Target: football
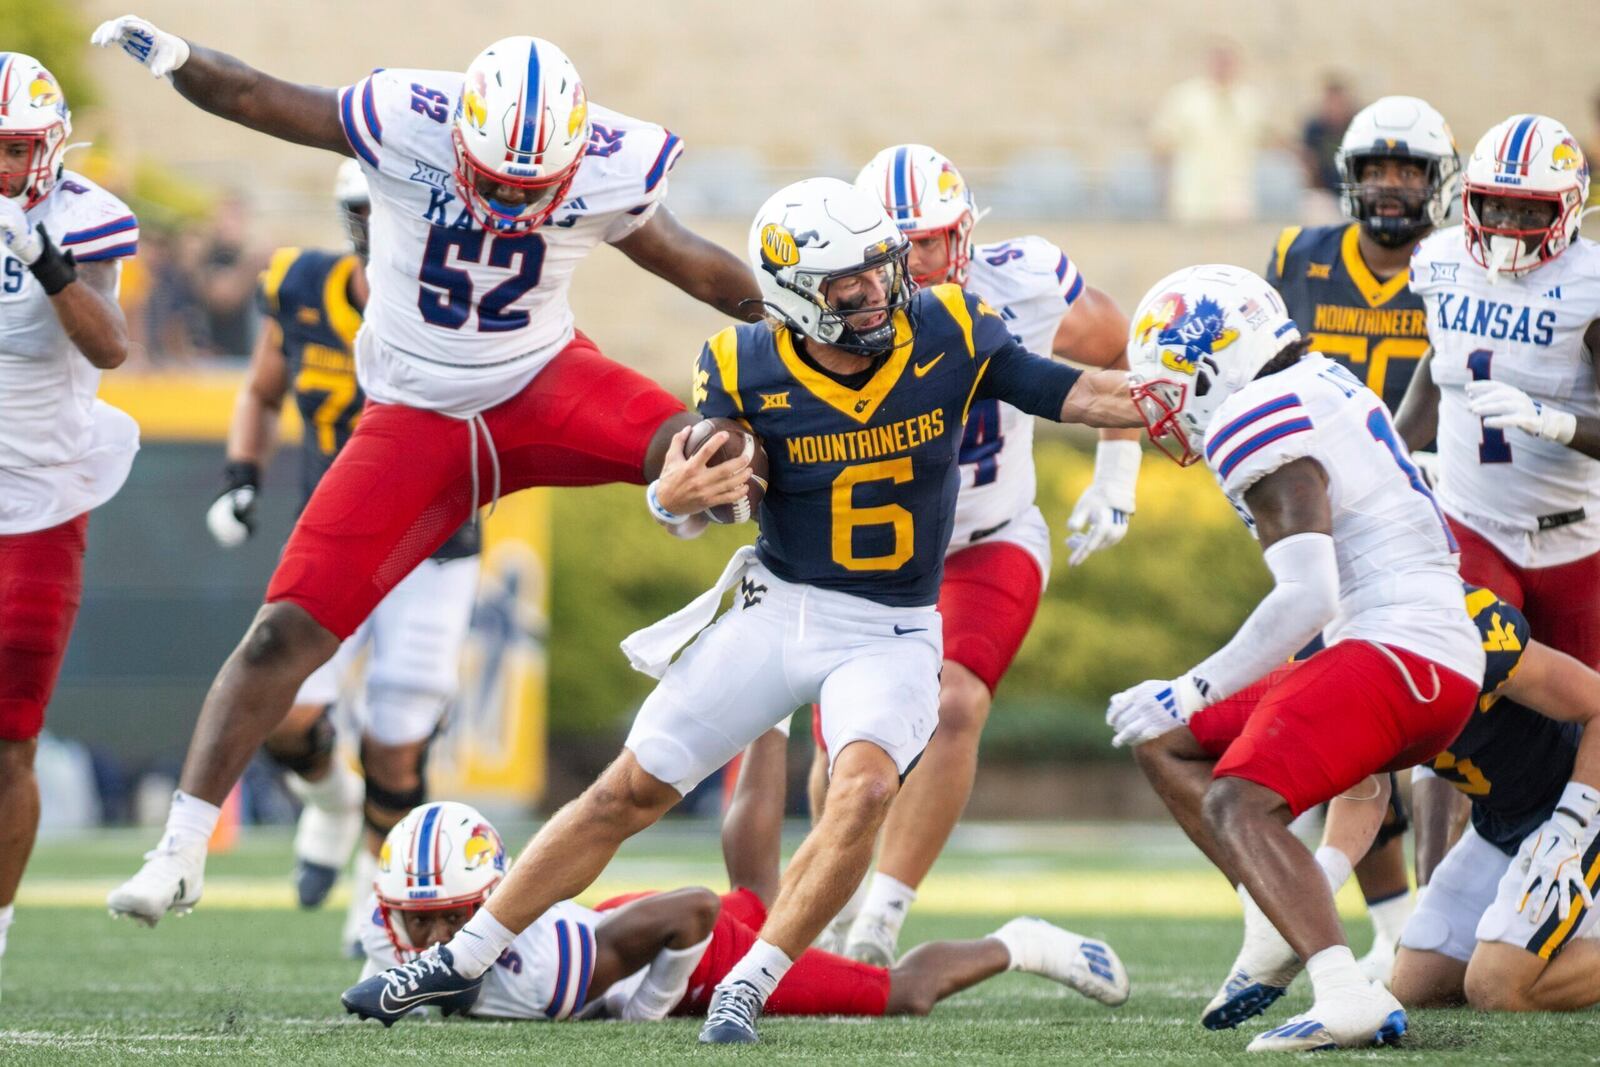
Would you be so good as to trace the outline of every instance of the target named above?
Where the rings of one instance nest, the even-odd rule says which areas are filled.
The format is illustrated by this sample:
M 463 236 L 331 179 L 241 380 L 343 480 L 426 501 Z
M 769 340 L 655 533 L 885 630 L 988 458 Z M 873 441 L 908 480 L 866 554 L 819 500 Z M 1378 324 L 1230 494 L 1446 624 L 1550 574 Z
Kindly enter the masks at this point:
M 727 431 L 729 436 L 709 462 L 710 467 L 743 456 L 749 456 L 751 465 L 744 498 L 732 504 L 716 506 L 706 510 L 707 517 L 720 524 L 744 523 L 754 517 L 767 488 L 768 459 L 760 441 L 748 430 L 735 420 L 718 417 L 705 419 L 693 426 L 686 444 L 686 455 L 694 456 L 718 431 Z

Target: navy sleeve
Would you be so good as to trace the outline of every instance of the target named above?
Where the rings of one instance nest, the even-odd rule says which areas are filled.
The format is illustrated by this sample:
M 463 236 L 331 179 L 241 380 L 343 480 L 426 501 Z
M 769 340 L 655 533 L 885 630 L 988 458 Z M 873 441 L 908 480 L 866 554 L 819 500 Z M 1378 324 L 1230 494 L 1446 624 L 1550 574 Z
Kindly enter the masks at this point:
M 692 386 L 692 406 L 704 417 L 744 418 L 744 412 L 737 381 L 738 357 L 738 344 L 737 327 L 728 327 L 710 339 L 703 347 L 695 363 Z
M 981 376 L 977 384 L 976 396 L 1001 400 L 1029 414 L 1060 421 L 1062 407 L 1068 394 L 1083 372 L 1063 363 L 1033 354 L 1007 336 L 1005 343 L 992 351 L 980 369 Z

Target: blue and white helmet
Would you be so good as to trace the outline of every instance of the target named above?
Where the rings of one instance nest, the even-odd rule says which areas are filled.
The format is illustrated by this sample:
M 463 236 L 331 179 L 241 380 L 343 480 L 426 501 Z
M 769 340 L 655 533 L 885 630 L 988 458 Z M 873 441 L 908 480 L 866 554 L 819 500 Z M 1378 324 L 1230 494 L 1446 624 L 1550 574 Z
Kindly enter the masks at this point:
M 1590 183 L 1589 165 L 1579 144 L 1564 125 L 1548 116 L 1525 114 L 1505 119 L 1482 136 L 1467 164 L 1463 195 L 1463 226 L 1469 253 L 1477 263 L 1487 268 L 1492 281 L 1500 274 L 1524 274 L 1559 256 L 1577 236 Z M 1506 198 L 1550 203 L 1553 217 L 1547 226 L 1530 230 L 1488 226 L 1484 220 L 1484 201 L 1488 198 Z
M 942 276 L 918 276 L 913 279 L 920 287 L 948 282 L 965 285 L 973 249 L 971 233 L 980 214 L 969 186 L 949 159 L 931 147 L 918 144 L 900 144 L 881 150 L 859 173 L 854 184 L 876 198 L 909 241 L 942 234 L 946 239 L 947 264 Z
M 1183 466 L 1200 459 L 1205 433 L 1216 411 L 1225 400 L 1253 380 L 1268 361 L 1302 336 L 1278 292 L 1257 274 L 1235 265 L 1211 264 L 1188 267 L 1166 276 L 1147 292 L 1134 314 L 1128 349 L 1130 395 L 1146 421 L 1151 441 Z
M 0 141 L 25 141 L 29 147 L 28 161 L 22 170 L 7 170 L 8 164 L 0 163 L 0 191 L 26 210 L 41 202 L 54 187 L 61 170 L 61 158 L 71 131 L 71 115 L 64 95 L 53 75 L 35 58 L 19 52 L 0 52 Z
M 416 954 L 419 949 L 411 943 L 403 922 L 395 918 L 393 912 L 440 911 L 466 907 L 475 913 L 506 874 L 508 861 L 505 846 L 493 825 L 473 807 L 459 802 L 433 802 L 411 810 L 390 832 L 381 846 L 374 888 L 382 921 L 401 960 Z

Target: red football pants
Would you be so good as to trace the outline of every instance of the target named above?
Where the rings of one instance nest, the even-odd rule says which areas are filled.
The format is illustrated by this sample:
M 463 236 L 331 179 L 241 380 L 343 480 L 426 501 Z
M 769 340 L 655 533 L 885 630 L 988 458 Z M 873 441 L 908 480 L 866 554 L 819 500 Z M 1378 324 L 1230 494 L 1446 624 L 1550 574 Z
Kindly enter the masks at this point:
M 493 496 L 497 456 L 501 496 L 532 486 L 576 486 L 623 482 L 642 484 L 646 450 L 659 427 L 685 406 L 650 379 L 603 356 L 581 332 L 522 392 L 481 415 L 487 434 L 465 420 L 401 405 L 368 403 L 350 439 L 321 480 L 295 526 L 267 590 L 266 602 L 293 601 L 341 640 L 349 636 L 391 589 Z M 477 497 L 473 499 L 473 454 L 477 456 Z
M 19 535 L 0 535 L 0 741 L 24 742 L 38 737 L 82 599 L 82 562 L 86 547 L 87 512 L 53 528 Z
M 1600 553 L 1558 566 L 1524 569 L 1510 562 L 1486 539 L 1454 519 L 1448 520 L 1460 547 L 1460 573 L 1465 582 L 1487 588 L 1524 613 L 1534 638 L 1574 657 L 1593 668 L 1600 668 Z

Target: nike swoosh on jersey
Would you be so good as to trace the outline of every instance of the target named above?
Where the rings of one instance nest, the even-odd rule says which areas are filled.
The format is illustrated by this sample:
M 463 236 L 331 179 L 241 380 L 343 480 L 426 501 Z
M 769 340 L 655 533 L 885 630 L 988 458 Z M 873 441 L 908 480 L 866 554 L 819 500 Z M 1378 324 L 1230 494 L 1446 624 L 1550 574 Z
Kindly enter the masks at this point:
M 921 364 L 917 364 L 913 366 L 914 375 L 919 379 L 925 376 L 943 357 L 944 353 L 941 353 L 930 361 Z

